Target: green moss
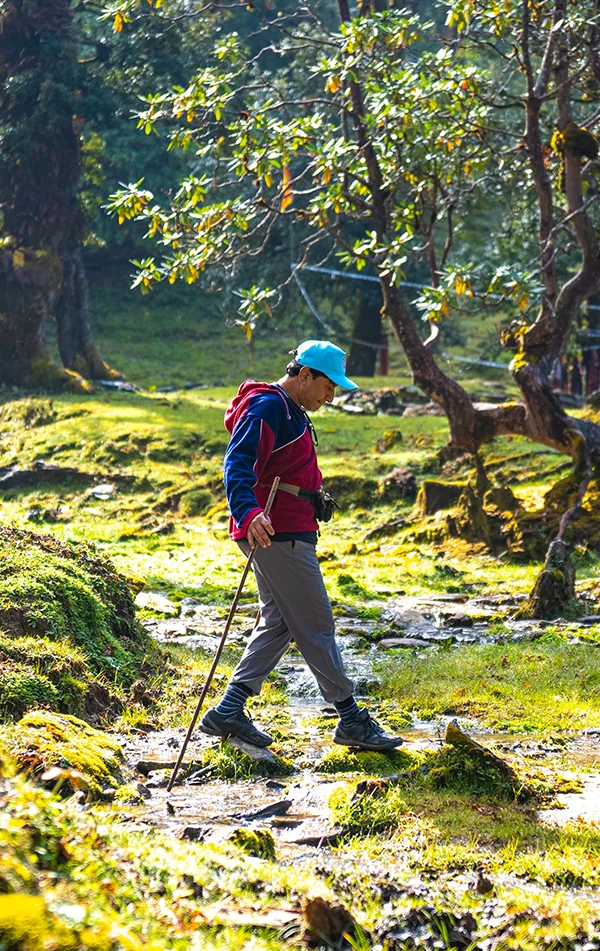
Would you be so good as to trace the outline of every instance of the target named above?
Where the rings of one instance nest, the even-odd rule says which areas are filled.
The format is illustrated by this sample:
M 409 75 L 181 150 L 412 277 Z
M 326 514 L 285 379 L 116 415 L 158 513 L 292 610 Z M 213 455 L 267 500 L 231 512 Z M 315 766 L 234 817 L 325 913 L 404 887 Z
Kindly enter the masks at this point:
M 0 410 L 0 424 L 27 429 L 48 425 L 56 421 L 57 415 L 52 399 L 37 399 L 29 397 L 23 400 L 6 403 Z
M 409 808 L 399 788 L 392 787 L 370 795 L 352 796 L 348 790 L 341 790 L 332 796 L 329 803 L 332 817 L 342 828 L 345 833 L 352 836 L 357 835 L 366 836 L 399 829 Z
M 197 488 L 186 492 L 182 496 L 179 505 L 179 510 L 182 515 L 189 517 L 201 515 L 205 513 L 214 503 L 214 499 L 212 493 L 206 489 L 201 488 Z
M 343 594 L 350 597 L 369 598 L 372 596 L 363 585 L 356 581 L 352 575 L 346 573 L 342 573 L 337 576 L 336 582 L 338 587 Z
M 255 760 L 232 745 L 225 741 L 215 747 L 207 749 L 203 756 L 203 765 L 209 765 L 213 767 L 212 775 L 221 779 L 237 781 L 257 777 L 290 775 L 294 770 L 293 764 L 288 760 L 273 753 L 276 762 L 272 763 L 265 760 Z
M 41 678 L 44 684 L 50 684 L 54 693 L 44 698 L 40 697 L 37 701 L 59 711 L 79 715 L 94 712 L 93 705 L 88 702 L 90 693 L 95 687 L 102 689 L 101 685 L 89 669 L 84 653 L 68 640 L 56 642 L 47 638 L 21 637 L 13 640 L 5 636 L 0 636 L 0 666 L 4 665 L 23 676 Z M 18 717 L 34 703 L 28 702 L 25 706 L 0 702 L 0 716 Z M 3 694 L 3 685 L 0 680 L 0 698 Z
M 93 795 L 98 796 L 106 785 L 116 787 L 120 780 L 119 771 L 123 756 L 119 743 L 75 717 L 37 711 L 28 714 L 6 732 L 6 738 L 9 750 L 20 768 L 38 776 L 50 767 L 57 766 L 66 770 L 74 770 L 81 774 Z
M 50 536 L 0 527 L 0 624 L 4 632 L 0 638 L 0 662 L 6 659 L 21 677 L 19 691 L 14 685 L 0 708 L 6 713 L 17 715 L 29 705 L 15 702 L 20 689 L 31 696 L 37 690 L 39 702 L 60 709 L 85 712 L 87 691 L 102 675 L 114 684 L 128 685 L 138 679 L 140 664 L 156 651 L 136 620 L 132 593 L 125 579 L 117 573 L 109 561 L 89 546 L 66 544 Z M 38 677 L 39 687 L 33 687 L 33 676 Z M 112 699 L 105 689 L 107 703 Z M 28 687 L 22 677 L 30 678 Z
M 489 796 L 497 799 L 526 800 L 531 798 L 532 790 L 524 780 L 515 782 L 496 766 L 492 758 L 486 757 L 478 752 L 472 753 L 468 749 L 444 746 L 440 749 L 426 754 L 423 765 L 426 771 L 426 784 L 435 789 L 445 789 L 476 796 Z
M 246 853 L 255 857 L 268 860 L 275 860 L 275 842 L 272 833 L 267 830 L 249 830 L 240 828 L 234 832 L 230 838 L 230 841 Z
M 47 706 L 55 709 L 59 703 L 58 693 L 54 685 L 44 674 L 38 674 L 21 669 L 4 669 L 0 665 L 0 719 L 13 716 L 20 717 L 27 710 L 35 706 Z
M 316 767 L 317 771 L 328 773 L 360 773 L 376 776 L 387 776 L 403 770 L 414 768 L 416 764 L 414 756 L 402 750 L 393 750 L 387 753 L 353 751 L 347 748 L 332 748 L 323 757 Z
M 144 797 L 139 790 L 137 784 L 124 784 L 117 789 L 113 801 L 116 803 L 138 805 L 142 805 L 145 801 Z

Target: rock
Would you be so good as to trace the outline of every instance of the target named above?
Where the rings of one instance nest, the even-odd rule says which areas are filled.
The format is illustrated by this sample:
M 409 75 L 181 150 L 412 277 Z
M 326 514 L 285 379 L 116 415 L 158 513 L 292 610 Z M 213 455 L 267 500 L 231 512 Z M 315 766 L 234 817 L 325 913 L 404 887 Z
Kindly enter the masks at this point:
M 359 677 L 355 681 L 355 692 L 356 696 L 363 698 L 376 694 L 382 685 L 381 681 L 376 678 Z
M 445 739 L 445 743 L 459 750 L 463 750 L 480 764 L 484 770 L 489 771 L 490 767 L 505 780 L 509 782 L 513 789 L 520 797 L 529 792 L 510 765 L 486 747 L 474 740 L 459 727 L 457 719 L 453 719 L 447 725 Z
M 189 840 L 189 841 L 200 842 L 204 841 L 205 836 L 211 831 L 209 826 L 186 826 L 181 831 L 178 838 Z
M 115 487 L 112 483 L 102 483 L 89 489 L 86 495 L 100 501 L 107 501 L 114 497 Z
M 430 402 L 423 405 L 415 404 L 410 404 L 406 406 L 403 413 L 403 417 L 407 417 L 444 416 L 444 412 L 437 404 Z
M 172 770 L 171 768 L 167 768 L 163 769 L 149 771 L 145 789 L 154 789 L 165 788 L 168 784 L 171 776 Z
M 384 650 L 397 649 L 413 649 L 426 648 L 432 646 L 432 642 L 418 638 L 398 637 L 392 638 L 385 638 L 378 642 L 377 647 Z
M 152 794 L 149 788 L 145 784 L 141 783 L 135 784 L 135 788 L 140 795 L 146 800 L 152 799 Z
M 142 680 L 139 680 L 134 683 L 132 687 L 132 698 L 134 703 L 138 703 L 148 707 L 156 702 L 155 698 L 152 694 L 148 692 L 146 683 Z
M 413 609 L 409 608 L 398 612 L 392 611 L 385 611 L 383 617 L 389 622 L 394 625 L 404 628 L 420 630 L 432 628 L 432 622 L 422 613 Z
M 313 898 L 305 897 L 302 900 L 302 914 L 300 934 L 300 940 L 311 946 L 321 946 L 338 947 L 340 941 L 344 935 L 353 933 L 355 929 L 355 922 L 353 917 L 343 904 L 330 901 L 320 897 Z
M 274 767 L 278 765 L 279 760 L 271 750 L 254 746 L 236 737 L 230 737 L 228 740 L 229 745 L 236 748 L 256 762 L 266 763 Z
M 403 441 L 403 436 L 400 430 L 386 430 L 383 434 L 377 441 L 373 451 L 382 454 L 387 452 Z
M 186 636 L 190 630 L 184 619 L 171 619 L 169 620 L 162 620 L 155 624 L 154 634 L 158 639 L 177 638 Z
M 290 799 L 283 799 L 252 812 L 243 814 L 236 814 L 231 818 L 242 819 L 248 821 L 260 820 L 277 816 L 285 815 L 294 801 Z
M 154 528 L 148 530 L 148 535 L 168 535 L 174 533 L 175 526 L 172 521 L 167 521 L 160 524 Z
M 160 592 L 142 591 L 137 594 L 135 599 L 135 603 L 138 608 L 144 608 L 155 611 L 157 613 L 173 616 L 177 615 L 179 611 L 178 607 L 164 594 Z
M 491 550 L 493 546 L 491 526 L 481 500 L 480 496 L 473 485 L 468 484 L 463 489 L 457 503 L 455 519 L 455 527 L 459 536 L 473 542 L 482 542 Z
M 254 857 L 269 860 L 275 859 L 275 842 L 271 832 L 263 829 L 250 830 L 241 828 L 234 831 L 229 837 L 229 841 L 238 846 L 241 850 Z
M 442 621 L 445 627 L 457 628 L 473 627 L 474 621 L 470 615 L 462 613 L 457 613 L 450 615 L 442 616 Z
M 501 486 L 489 490 L 485 493 L 484 500 L 484 506 L 489 508 L 493 507 L 498 508 L 500 512 L 504 512 L 508 511 L 513 512 L 519 508 L 520 503 L 512 491 L 509 486 Z
M 401 517 L 397 517 L 371 529 L 363 535 L 363 541 L 369 541 L 381 537 L 386 537 L 394 534 L 399 530 L 406 525 L 406 519 Z
M 180 612 L 181 616 L 187 616 L 195 613 L 195 608 L 198 606 L 204 606 L 201 602 L 191 597 L 185 597 L 180 603 Z
M 455 505 L 464 489 L 464 485 L 442 483 L 431 480 L 425 480 L 422 485 L 417 497 L 417 505 L 422 515 L 430 515 L 438 511 Z
M 585 401 L 584 405 L 590 407 L 595 410 L 600 409 L 600 390 L 597 390 L 592 393 L 588 395 Z
M 537 580 L 529 602 L 521 611 L 521 616 L 537 619 L 556 617 L 570 601 L 575 600 L 575 570 L 570 558 L 567 546 L 563 541 L 555 540 L 549 547 L 544 566 Z
M 403 393 L 404 388 L 375 389 L 368 391 L 356 390 L 345 392 L 334 398 L 332 406 L 350 413 L 359 414 L 400 416 L 404 408 Z M 411 395 L 414 400 L 421 394 L 415 389 Z
M 210 764 L 200 769 L 189 773 L 186 782 L 187 785 L 201 785 L 208 781 L 210 775 L 214 770 L 214 766 Z
M 574 395 L 563 391 L 557 390 L 553 394 L 563 408 L 581 408 L 587 401 L 587 404 L 593 406 L 591 401 L 595 398 L 596 393 L 591 394 L 585 401 L 583 396 Z
M 586 615 L 578 618 L 578 623 L 585 626 L 588 626 L 600 623 L 600 615 Z
M 285 788 L 285 784 L 272 779 L 268 779 L 264 784 L 266 788 L 277 790 L 282 790 Z M 337 715 L 337 710 L 336 713 Z
M 128 381 L 122 380 L 99 380 L 98 383 L 105 388 L 110 389 L 115 389 L 126 392 L 140 392 L 140 388 Z
M 492 893 L 495 889 L 493 882 L 479 871 L 475 886 L 475 891 L 479 894 L 483 895 Z
M 397 467 L 381 480 L 380 489 L 380 496 L 384 501 L 407 500 L 415 500 L 417 493 L 417 484 L 415 474 L 409 470 L 403 467 Z
M 342 835 L 342 828 L 333 824 L 329 820 L 318 817 L 307 819 L 294 829 L 290 830 L 284 837 L 287 842 L 300 845 L 322 846 L 336 844 Z

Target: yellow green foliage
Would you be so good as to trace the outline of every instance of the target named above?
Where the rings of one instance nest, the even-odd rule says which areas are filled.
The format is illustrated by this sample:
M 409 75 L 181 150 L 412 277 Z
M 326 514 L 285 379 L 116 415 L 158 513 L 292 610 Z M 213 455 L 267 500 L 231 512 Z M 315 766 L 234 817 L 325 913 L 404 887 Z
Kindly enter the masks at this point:
M 7 744 L 20 769 L 39 775 L 49 768 L 55 766 L 80 773 L 91 794 L 98 796 L 106 785 L 117 787 L 120 766 L 123 756 L 120 744 L 105 734 L 73 716 L 37 711 L 28 714 L 6 732 Z
M 202 759 L 203 765 L 211 765 L 213 775 L 221 779 L 237 781 L 254 777 L 269 776 L 283 776 L 291 774 L 294 770 L 292 763 L 286 758 L 273 754 L 275 761 L 274 763 L 267 760 L 254 759 L 224 740 L 218 746 L 206 749 Z
M 270 860 L 275 859 L 275 842 L 272 833 L 267 830 L 252 830 L 239 828 L 233 833 L 230 840 L 232 842 L 246 853 L 255 857 Z
M 367 775 L 380 776 L 390 775 L 397 772 L 413 768 L 418 764 L 418 758 L 411 754 L 400 749 L 384 753 L 368 751 L 356 751 L 343 747 L 333 747 L 321 759 L 316 768 L 319 772 L 330 773 L 362 773 Z

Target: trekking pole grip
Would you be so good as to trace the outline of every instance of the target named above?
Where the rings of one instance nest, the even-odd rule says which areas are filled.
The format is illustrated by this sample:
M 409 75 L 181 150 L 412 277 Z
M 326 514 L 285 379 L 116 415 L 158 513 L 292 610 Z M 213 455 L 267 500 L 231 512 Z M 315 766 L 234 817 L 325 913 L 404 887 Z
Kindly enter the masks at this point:
M 167 792 L 171 791 L 173 787 L 198 718 L 222 653 L 242 591 L 256 552 L 256 546 L 249 553 L 245 567 L 227 618 L 225 628 L 210 670 L 203 688 L 196 708 L 167 787 Z M 264 511 L 265 517 L 269 516 L 281 478 L 277 475 L 273 481 Z

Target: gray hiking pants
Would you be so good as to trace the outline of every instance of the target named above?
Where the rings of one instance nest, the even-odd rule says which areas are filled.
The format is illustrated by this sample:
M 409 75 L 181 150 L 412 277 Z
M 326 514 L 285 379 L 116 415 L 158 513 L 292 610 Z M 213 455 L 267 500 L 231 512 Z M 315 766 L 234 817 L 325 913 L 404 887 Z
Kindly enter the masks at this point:
M 260 620 L 249 640 L 244 653 L 232 677 L 232 683 L 243 683 L 257 695 L 260 691 L 263 681 L 275 667 L 292 639 L 310 668 L 326 701 L 337 702 L 347 699 L 353 692 L 354 684 L 346 675 L 338 646 L 335 639 L 335 626 L 332 612 L 317 559 L 315 546 L 306 542 L 274 542 L 267 548 L 258 548 L 253 564 L 259 594 Z M 247 556 L 250 550 L 248 542 L 244 539 L 237 543 Z

